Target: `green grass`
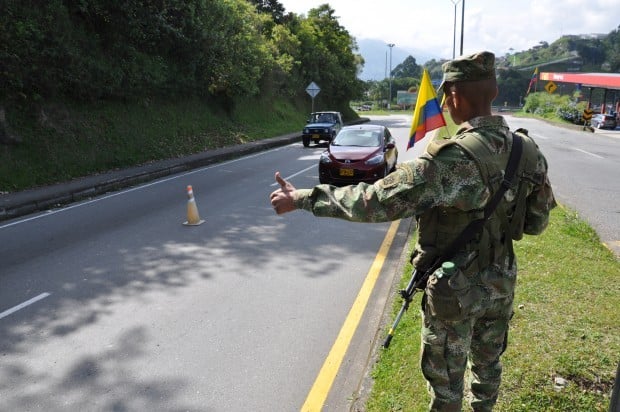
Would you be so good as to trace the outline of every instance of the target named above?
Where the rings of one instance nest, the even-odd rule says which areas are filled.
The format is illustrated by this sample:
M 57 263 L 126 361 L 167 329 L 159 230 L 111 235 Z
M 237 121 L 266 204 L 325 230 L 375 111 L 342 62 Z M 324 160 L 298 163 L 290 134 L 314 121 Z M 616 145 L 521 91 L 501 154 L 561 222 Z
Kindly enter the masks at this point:
M 178 157 L 207 150 L 271 137 L 301 130 L 307 115 L 283 100 L 270 100 L 266 102 L 250 100 L 238 104 L 231 113 L 217 111 L 198 99 L 187 99 L 180 101 L 152 101 L 141 104 L 99 103 L 84 105 L 49 105 L 45 107 L 46 120 L 43 124 L 33 113 L 10 112 L 7 117 L 12 127 L 18 132 L 23 142 L 12 146 L 0 145 L 0 192 L 12 192 L 115 169 L 129 167 L 156 160 Z
M 620 264 L 611 251 L 601 244 L 595 232 L 572 211 L 559 207 L 552 211 L 549 228 L 540 236 L 527 236 L 515 245 L 519 266 L 519 274 L 515 300 L 515 315 L 511 324 L 508 348 L 502 359 L 505 370 L 496 411 L 556 411 L 577 412 L 608 411 L 609 399 L 620 351 Z M 420 332 L 419 295 L 401 322 L 389 349 L 382 352 L 373 370 L 374 385 L 367 403 L 367 411 L 425 411 L 430 400 L 419 366 Z M 562 377 L 569 383 L 561 390 L 554 390 L 554 377 Z M 400 286 L 406 287 L 411 267 L 406 267 Z M 397 298 L 394 303 L 394 314 L 400 308 L 401 302 Z M 470 411 L 468 404 L 463 410 Z

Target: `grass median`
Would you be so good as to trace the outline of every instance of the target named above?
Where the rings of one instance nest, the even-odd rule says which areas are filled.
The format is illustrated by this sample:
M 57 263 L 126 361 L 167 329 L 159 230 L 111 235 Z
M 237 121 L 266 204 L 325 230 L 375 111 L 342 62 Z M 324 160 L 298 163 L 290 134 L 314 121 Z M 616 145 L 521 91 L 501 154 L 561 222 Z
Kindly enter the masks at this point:
M 620 263 L 609 249 L 602 245 L 596 233 L 573 211 L 558 207 L 552 211 L 549 227 L 541 236 L 526 236 L 514 245 L 520 267 L 515 299 L 515 313 L 511 325 L 508 348 L 502 359 L 504 370 L 497 411 L 556 411 L 577 412 L 608 411 L 612 386 L 620 355 Z M 381 352 L 372 373 L 374 384 L 366 404 L 367 412 L 400 411 L 414 412 L 426 410 L 430 399 L 419 366 L 420 336 L 420 298 L 418 295 L 401 322 L 389 349 Z M 406 267 L 401 283 L 403 289 L 409 279 L 411 267 Z M 402 302 L 395 298 L 394 314 L 399 310 Z

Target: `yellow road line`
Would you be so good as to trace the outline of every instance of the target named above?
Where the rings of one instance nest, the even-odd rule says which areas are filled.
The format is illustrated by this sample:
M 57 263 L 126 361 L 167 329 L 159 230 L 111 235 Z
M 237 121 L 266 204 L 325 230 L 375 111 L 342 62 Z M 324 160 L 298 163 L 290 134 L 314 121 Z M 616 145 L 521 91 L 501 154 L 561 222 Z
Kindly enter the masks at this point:
M 398 228 L 400 221 L 393 221 L 389 229 L 362 286 L 344 323 L 301 409 L 302 412 L 320 412 L 330 390 L 339 369 L 349 345 L 358 326 L 363 313 L 379 275 Z

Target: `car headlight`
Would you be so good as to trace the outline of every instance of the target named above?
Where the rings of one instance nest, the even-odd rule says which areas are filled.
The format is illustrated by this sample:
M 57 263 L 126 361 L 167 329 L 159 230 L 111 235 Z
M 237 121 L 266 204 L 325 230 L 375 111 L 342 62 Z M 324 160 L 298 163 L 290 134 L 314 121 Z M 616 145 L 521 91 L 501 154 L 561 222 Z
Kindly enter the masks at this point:
M 304 134 L 309 134 L 309 132 L 308 128 L 304 128 L 303 131 Z
M 365 162 L 366 165 L 375 165 L 380 164 L 384 162 L 384 154 L 379 154 L 375 156 L 374 156 L 366 161 Z
M 320 157 L 320 163 L 327 164 L 331 163 L 332 161 L 330 157 L 329 156 L 328 152 L 323 152 Z
M 327 134 L 331 133 L 330 132 L 330 129 L 328 128 L 326 128 L 324 132 Z

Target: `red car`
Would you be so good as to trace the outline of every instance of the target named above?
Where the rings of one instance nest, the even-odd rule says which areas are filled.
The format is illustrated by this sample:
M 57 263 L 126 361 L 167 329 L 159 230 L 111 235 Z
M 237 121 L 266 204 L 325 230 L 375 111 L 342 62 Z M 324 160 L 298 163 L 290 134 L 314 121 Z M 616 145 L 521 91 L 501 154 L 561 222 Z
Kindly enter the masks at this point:
M 398 152 L 393 138 L 388 128 L 380 125 L 364 124 L 365 125 L 345 126 L 332 141 L 326 151 L 321 154 L 319 165 L 319 179 L 320 183 L 339 185 L 344 185 L 362 182 L 373 183 L 377 180 L 384 177 L 395 169 L 398 157 Z

